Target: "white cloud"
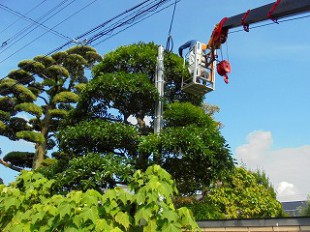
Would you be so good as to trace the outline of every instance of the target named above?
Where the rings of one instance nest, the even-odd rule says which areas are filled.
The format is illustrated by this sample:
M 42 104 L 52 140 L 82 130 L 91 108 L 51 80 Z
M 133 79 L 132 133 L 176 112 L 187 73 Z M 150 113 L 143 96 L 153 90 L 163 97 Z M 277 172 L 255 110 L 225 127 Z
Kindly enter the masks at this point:
M 286 201 L 286 198 L 289 198 L 291 196 L 295 196 L 300 195 L 299 192 L 299 190 L 291 183 L 285 182 L 287 181 L 283 181 L 279 183 L 276 188 L 277 194 L 279 199 L 283 200 L 281 201 Z
M 267 131 L 254 131 L 248 135 L 246 144 L 239 146 L 236 150 L 236 157 L 239 163 L 243 164 L 248 168 L 253 170 L 260 169 L 266 172 L 278 193 L 277 198 L 282 201 L 305 200 L 310 192 L 310 183 L 309 179 L 310 173 L 310 145 L 307 145 L 295 148 L 284 148 L 276 150 L 272 148 L 273 141 L 271 132 Z

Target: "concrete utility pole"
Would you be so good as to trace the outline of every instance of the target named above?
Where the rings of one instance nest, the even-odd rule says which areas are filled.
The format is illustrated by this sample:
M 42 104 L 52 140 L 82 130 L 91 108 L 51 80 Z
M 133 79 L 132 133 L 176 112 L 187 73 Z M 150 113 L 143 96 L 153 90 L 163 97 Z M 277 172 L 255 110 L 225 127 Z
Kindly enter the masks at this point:
M 160 45 L 158 49 L 158 53 L 156 70 L 155 81 L 155 85 L 159 93 L 159 98 L 155 106 L 155 113 L 154 132 L 155 134 L 159 134 L 162 128 L 163 120 L 163 108 L 164 88 L 164 62 L 163 64 L 164 56 L 164 50 L 163 46 Z

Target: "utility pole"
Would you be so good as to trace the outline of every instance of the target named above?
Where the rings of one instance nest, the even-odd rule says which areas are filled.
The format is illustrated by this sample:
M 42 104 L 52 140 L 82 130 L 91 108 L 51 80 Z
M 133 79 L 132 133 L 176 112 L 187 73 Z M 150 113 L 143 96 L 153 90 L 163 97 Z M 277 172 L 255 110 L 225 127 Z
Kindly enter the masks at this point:
M 160 45 L 158 49 L 158 53 L 156 70 L 155 79 L 155 85 L 157 89 L 159 94 L 159 98 L 156 103 L 155 108 L 155 113 L 154 132 L 155 134 L 159 134 L 162 128 L 163 120 L 163 108 L 164 88 L 164 62 L 163 64 L 164 56 L 164 50 L 163 46 Z

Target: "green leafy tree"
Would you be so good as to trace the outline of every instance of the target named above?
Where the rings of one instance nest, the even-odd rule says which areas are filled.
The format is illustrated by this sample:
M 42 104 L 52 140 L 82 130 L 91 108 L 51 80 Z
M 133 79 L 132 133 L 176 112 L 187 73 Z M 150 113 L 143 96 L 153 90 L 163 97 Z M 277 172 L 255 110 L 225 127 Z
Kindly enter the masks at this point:
M 60 156 L 69 156 L 68 160 L 82 155 L 88 160 L 88 154 L 98 153 L 102 157 L 109 155 L 115 159 L 121 159 L 120 165 L 129 165 L 134 170 L 140 169 L 145 170 L 154 163 L 161 165 L 176 179 L 178 188 L 182 194 L 193 194 L 209 185 L 211 180 L 217 178 L 226 171 L 233 168 L 233 163 L 228 146 L 219 131 L 218 123 L 201 107 L 203 97 L 197 97 L 184 93 L 181 89 L 182 76 L 189 75 L 183 65 L 183 59 L 174 54 L 169 52 L 165 54 L 165 99 L 164 128 L 159 136 L 154 134 L 152 123 L 148 124 L 147 120 L 152 121 L 154 117 L 154 105 L 159 96 L 154 84 L 157 50 L 157 46 L 152 43 L 146 44 L 140 43 L 122 47 L 105 55 L 103 61 L 93 69 L 94 79 L 89 82 L 81 94 L 76 110 L 72 111 L 63 128 L 58 135 L 60 149 Z M 114 186 L 117 182 L 127 179 L 114 170 L 116 174 L 115 183 L 109 179 L 102 178 L 96 187 L 98 189 L 110 185 Z M 67 166 L 62 163 L 61 175 L 65 175 Z M 98 172 L 103 173 L 105 169 L 103 164 Z M 61 171 L 54 165 L 53 170 Z M 87 176 L 87 181 L 91 181 L 91 176 Z M 136 120 L 136 124 L 131 121 L 132 118 Z M 110 168 L 106 167 L 107 173 Z M 76 188 L 79 184 L 71 187 Z
M 0 81 L 0 135 L 7 137 L 12 140 L 25 140 L 35 144 L 34 152 L 30 153 L 25 153 L 22 151 L 15 151 L 6 155 L 0 162 L 4 165 L 18 171 L 23 167 L 39 168 L 45 160 L 47 151 L 52 149 L 55 145 L 55 139 L 54 134 L 57 130 L 59 124 L 64 117 L 68 114 L 68 110 L 72 109 L 78 100 L 80 92 L 87 81 L 84 71 L 87 68 L 91 68 L 96 62 L 101 60 L 100 56 L 93 48 L 85 46 L 76 46 L 64 52 L 58 52 L 50 56 L 38 56 L 30 60 L 21 61 L 18 65 L 19 69 L 9 73 L 8 76 Z
M 1 177 L 0 178 L 0 184 L 3 184 L 3 181 Z M 2 153 L 2 151 L 0 147 L 0 156 Z
M 190 231 L 198 231 L 199 229 L 190 211 L 186 208 L 175 209 L 171 198 L 173 194 L 177 193 L 174 182 L 169 174 L 158 165 L 154 165 L 146 170 L 146 172 L 136 171 L 128 185 L 128 190 L 118 187 L 109 190 L 103 195 L 96 191 L 90 189 L 85 192 L 77 191 L 72 191 L 65 196 L 55 194 L 51 194 L 51 187 L 55 184 L 55 180 L 48 180 L 38 173 L 23 171 L 16 181 L 9 186 L 0 185 L 0 230 L 4 232 L 37 231 L 100 231 L 119 232 L 124 231 L 133 232 L 148 231 L 146 232 L 159 231 L 167 232 Z
M 179 197 L 175 199 L 176 207 L 186 206 L 192 210 L 197 220 L 214 219 L 225 219 L 248 218 L 262 218 L 279 217 L 284 216 L 281 203 L 277 201 L 275 192 L 264 172 L 256 171 L 258 172 L 252 172 L 242 168 L 235 168 L 234 172 L 229 176 L 227 175 L 225 179 L 214 181 L 209 188 L 205 189 L 202 199 L 193 198 L 195 197 L 183 198 Z
M 300 216 L 310 216 L 310 195 L 309 195 L 307 200 L 305 204 L 301 207 L 300 208 L 299 210 Z

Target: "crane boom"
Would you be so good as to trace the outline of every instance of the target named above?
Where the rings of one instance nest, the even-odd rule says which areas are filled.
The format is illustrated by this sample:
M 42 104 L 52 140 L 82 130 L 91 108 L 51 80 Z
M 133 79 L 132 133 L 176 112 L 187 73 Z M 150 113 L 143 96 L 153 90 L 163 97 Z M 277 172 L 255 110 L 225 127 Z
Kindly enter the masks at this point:
M 273 20 L 275 23 L 279 19 L 292 16 L 297 14 L 308 13 L 310 12 L 310 0 L 277 0 L 273 3 L 265 5 L 228 18 L 228 17 L 223 18 L 215 27 L 211 35 L 209 42 L 205 45 L 206 49 L 202 49 L 203 43 L 196 41 L 195 45 L 190 48 L 189 56 L 187 60 L 190 67 L 191 78 L 187 80 L 182 80 L 182 90 L 189 92 L 189 93 L 199 95 L 207 93 L 214 90 L 215 82 L 215 69 L 219 75 L 224 77 L 225 83 L 228 83 L 228 78 L 227 74 L 231 72 L 231 67 L 228 61 L 225 60 L 219 61 L 216 50 L 221 48 L 221 45 L 225 43 L 229 33 L 229 29 L 243 26 L 244 30 L 248 32 L 249 30 L 249 25 L 267 20 Z M 197 81 L 206 79 L 207 78 L 206 83 Z M 201 70 L 207 71 L 207 75 L 203 72 Z
M 242 23 L 245 13 L 236 15 L 228 18 L 227 19 L 223 26 L 223 29 L 228 29 L 238 27 L 243 25 L 243 23 L 250 24 L 257 23 L 266 20 L 270 19 L 269 13 L 275 4 L 276 3 L 271 3 L 251 10 L 245 20 Z M 310 0 L 282 0 L 282 1 L 275 2 L 279 3 L 272 13 L 272 18 L 279 19 L 291 16 L 298 14 L 310 12 Z

